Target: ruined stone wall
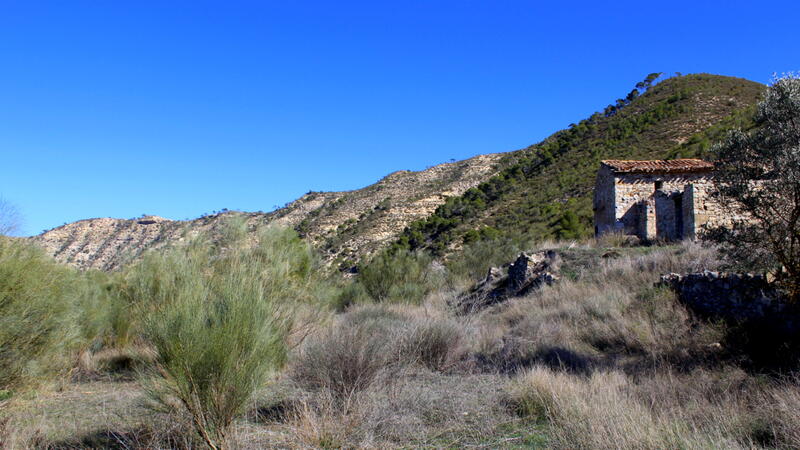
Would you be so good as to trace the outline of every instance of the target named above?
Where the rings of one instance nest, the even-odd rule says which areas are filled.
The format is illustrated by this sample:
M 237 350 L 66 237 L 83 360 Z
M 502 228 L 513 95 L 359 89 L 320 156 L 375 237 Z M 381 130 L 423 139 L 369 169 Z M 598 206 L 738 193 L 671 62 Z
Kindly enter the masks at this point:
M 641 239 L 646 240 L 654 240 L 657 236 L 657 219 L 655 205 L 655 200 L 652 198 L 631 207 L 638 210 L 638 218 L 639 216 L 638 226 L 634 234 Z
M 704 227 L 730 226 L 734 221 L 747 219 L 743 216 L 732 216 L 730 212 L 722 206 L 713 194 L 714 190 L 711 173 L 659 174 L 615 174 L 611 168 L 603 165 L 598 172 L 594 196 L 595 231 L 597 235 L 612 231 L 622 232 L 646 240 L 662 239 L 667 240 L 694 239 L 701 233 Z
M 784 324 L 790 323 L 790 310 L 784 296 L 761 275 L 711 272 L 713 271 L 684 275 L 672 274 L 661 276 L 661 283 L 675 291 L 679 300 L 701 316 L 713 318 L 720 318 L 736 322 L 774 317 L 779 317 Z

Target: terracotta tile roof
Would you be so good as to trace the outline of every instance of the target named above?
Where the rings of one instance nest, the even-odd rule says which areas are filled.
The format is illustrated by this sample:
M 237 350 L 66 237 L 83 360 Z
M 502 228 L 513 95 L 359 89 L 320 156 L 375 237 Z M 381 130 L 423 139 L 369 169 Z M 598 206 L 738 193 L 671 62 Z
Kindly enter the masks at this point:
M 713 163 L 697 159 L 677 159 L 673 160 L 648 160 L 644 161 L 634 160 L 603 160 L 602 163 L 608 166 L 616 173 L 687 173 L 708 172 L 712 171 L 714 167 Z

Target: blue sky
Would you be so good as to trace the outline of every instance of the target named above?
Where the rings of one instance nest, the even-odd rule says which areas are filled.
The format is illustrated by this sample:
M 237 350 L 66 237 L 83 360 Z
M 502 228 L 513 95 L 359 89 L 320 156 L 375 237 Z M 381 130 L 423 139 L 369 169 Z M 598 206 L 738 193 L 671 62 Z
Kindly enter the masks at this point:
M 17 206 L 24 218 L 23 235 L 77 220 L 94 217 L 132 217 L 147 213 L 180 220 L 224 208 L 266 212 L 311 190 L 345 190 L 363 187 L 398 169 L 418 170 L 450 160 L 525 147 L 613 102 L 650 72 L 715 73 L 768 82 L 772 74 L 800 69 L 800 2 L 612 2 L 430 1 L 317 2 L 313 1 L 0 1 L 0 195 Z

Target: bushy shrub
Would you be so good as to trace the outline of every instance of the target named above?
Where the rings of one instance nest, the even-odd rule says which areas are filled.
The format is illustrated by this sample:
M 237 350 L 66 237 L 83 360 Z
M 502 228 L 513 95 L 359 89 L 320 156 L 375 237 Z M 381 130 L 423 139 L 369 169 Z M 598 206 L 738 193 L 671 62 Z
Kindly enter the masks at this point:
M 75 271 L 60 265 L 45 256 L 41 250 L 26 242 L 0 236 L 0 389 L 13 389 L 28 384 L 34 384 L 67 367 L 81 335 L 76 306 L 80 292 L 81 283 Z
M 797 194 L 800 189 L 800 75 L 790 74 L 774 80 L 768 89 L 754 116 L 756 126 L 749 134 L 739 130 L 731 132 L 725 141 L 713 147 L 717 168 L 713 179 L 717 197 L 727 217 L 732 217 L 732 223 L 705 230 L 704 238 L 717 243 L 736 263 L 771 272 L 777 284 L 783 288 L 791 301 L 800 303 L 800 227 L 797 218 L 800 213 L 800 198 Z
M 306 389 L 329 391 L 339 399 L 347 398 L 370 385 L 381 370 L 392 368 L 393 362 L 388 350 L 388 335 L 393 319 L 374 319 L 350 326 L 343 323 L 333 327 L 307 343 L 294 362 L 291 372 L 293 380 Z
M 432 258 L 426 253 L 400 250 L 395 252 L 383 252 L 376 256 L 368 263 L 360 267 L 357 282 L 361 284 L 370 300 L 377 302 L 388 302 L 417 304 L 436 287 L 440 285 L 442 277 L 441 271 L 434 270 L 431 266 Z
M 338 291 L 337 295 L 332 298 L 331 307 L 334 311 L 339 313 L 344 312 L 354 305 L 361 303 L 371 302 L 371 300 L 364 287 L 361 283 L 356 280 L 345 280 L 342 288 Z
M 259 233 L 257 247 L 228 248 L 221 254 L 212 253 L 212 247 L 201 240 L 168 252 L 149 255 L 128 273 L 126 290 L 145 317 L 144 334 L 157 351 L 152 383 L 147 386 L 151 397 L 163 406 L 179 405 L 191 415 L 196 431 L 211 448 L 228 444 L 228 432 L 234 418 L 241 413 L 253 394 L 286 361 L 287 349 L 286 339 L 291 326 L 292 310 L 297 303 L 315 299 L 323 283 L 317 277 L 312 252 L 292 231 L 270 228 Z

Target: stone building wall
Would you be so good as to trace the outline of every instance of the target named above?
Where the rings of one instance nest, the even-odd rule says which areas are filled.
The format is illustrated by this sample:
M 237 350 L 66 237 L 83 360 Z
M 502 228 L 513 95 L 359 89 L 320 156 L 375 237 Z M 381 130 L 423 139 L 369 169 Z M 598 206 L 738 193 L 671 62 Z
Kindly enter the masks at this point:
M 686 184 L 693 183 L 708 183 L 709 179 L 707 174 L 618 174 L 615 178 L 615 208 L 616 218 L 623 218 L 632 205 L 639 202 L 650 198 L 657 189 L 667 193 L 683 191 Z
M 683 222 L 683 203 L 682 199 L 683 193 L 680 191 L 669 191 L 659 190 L 654 193 L 654 198 L 656 213 L 656 238 L 667 240 L 678 240 L 682 238 L 684 233 Z
M 632 208 L 638 209 L 638 227 L 633 234 L 645 240 L 651 240 L 656 238 L 657 234 L 657 219 L 655 201 L 654 197 L 633 206 Z
M 682 192 L 688 183 L 709 183 L 708 174 L 614 174 L 610 168 L 602 166 L 598 174 L 595 192 L 595 217 L 596 233 L 600 234 L 610 231 L 619 231 L 629 234 L 636 234 L 643 238 L 655 238 L 654 230 L 671 228 L 664 223 L 659 227 L 656 219 L 661 213 L 658 204 L 647 206 L 646 202 L 653 200 L 656 189 L 667 195 Z M 673 212 L 671 216 L 676 216 L 677 212 Z M 674 205 L 668 207 L 674 210 Z M 663 202 L 662 207 L 668 204 Z
M 695 239 L 705 226 L 729 226 L 736 220 L 747 220 L 744 216 L 732 215 L 713 194 L 713 164 L 696 159 L 688 160 L 624 161 L 620 160 L 603 161 L 597 175 L 594 199 L 595 235 L 611 232 L 635 235 L 644 240 L 666 240 Z
M 605 165 L 601 165 L 597 175 L 594 193 L 594 212 L 595 234 L 597 235 L 615 230 L 615 177 L 611 169 Z

